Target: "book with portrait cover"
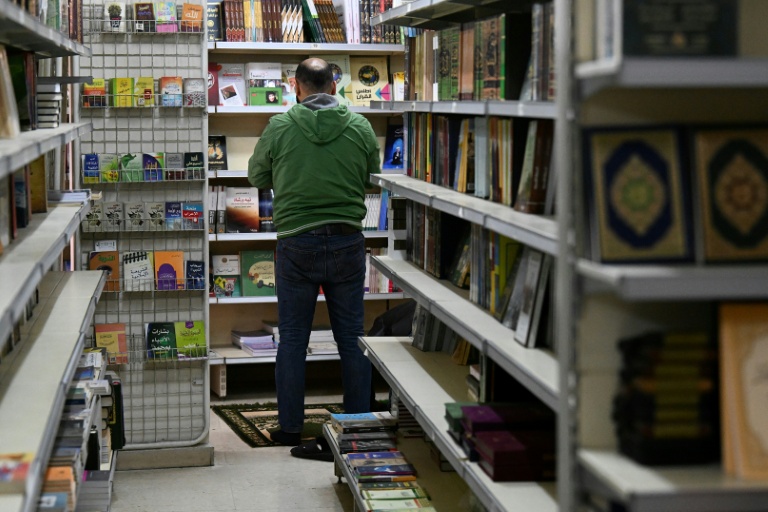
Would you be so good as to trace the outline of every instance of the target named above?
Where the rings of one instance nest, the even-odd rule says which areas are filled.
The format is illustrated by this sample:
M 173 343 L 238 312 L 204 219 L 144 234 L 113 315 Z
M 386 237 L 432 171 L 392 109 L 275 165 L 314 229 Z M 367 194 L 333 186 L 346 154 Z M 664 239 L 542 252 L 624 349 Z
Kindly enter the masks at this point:
M 218 67 L 218 83 L 219 105 L 226 106 L 245 106 L 248 102 L 247 86 L 245 72 L 245 64 L 241 63 L 220 63 Z
M 650 262 L 684 262 L 693 259 L 692 229 L 687 182 L 687 174 L 683 172 L 684 158 L 680 130 L 670 127 L 640 127 L 628 128 L 606 127 L 587 130 L 584 137 L 585 179 L 587 186 L 593 259 L 611 263 Z
M 275 286 L 276 282 L 275 271 L 274 250 L 245 250 L 240 252 L 241 283 L 243 296 L 275 296 Z
M 157 290 L 182 290 L 185 286 L 184 261 L 184 252 L 180 250 L 164 250 L 160 251 L 154 251 L 154 260 L 156 287 Z
M 107 353 L 108 363 L 113 364 L 128 363 L 128 347 L 126 339 L 126 323 L 118 322 L 116 323 L 98 324 L 94 324 L 94 334 L 96 347 L 102 347 L 106 349 Z
M 384 155 L 382 162 L 382 169 L 386 171 L 389 170 L 402 170 L 404 167 L 404 137 L 405 133 L 403 124 L 388 124 L 385 140 Z
M 176 353 L 176 330 L 174 322 L 150 322 L 146 324 L 146 332 L 145 336 L 148 355 L 149 359 L 169 359 L 175 357 Z
M 704 260 L 710 262 L 743 261 L 765 261 L 768 257 L 768 127 L 733 127 L 728 128 L 694 129 L 692 135 L 693 165 L 699 191 L 699 216 L 701 224 Z
M 208 167 L 209 171 L 228 170 L 227 159 L 226 136 L 222 135 L 209 135 L 208 140 Z
M 389 101 L 391 97 L 387 56 L 362 56 L 349 58 L 351 80 L 349 96 L 353 106 L 369 106 L 370 101 Z
M 277 106 L 281 105 L 281 96 L 282 92 L 281 85 L 281 64 L 278 62 L 250 62 L 246 64 L 246 85 L 248 89 L 248 105 L 273 105 Z
M 227 187 L 226 188 L 225 206 L 226 233 L 255 233 L 259 232 L 259 204 L 258 189 L 254 187 Z

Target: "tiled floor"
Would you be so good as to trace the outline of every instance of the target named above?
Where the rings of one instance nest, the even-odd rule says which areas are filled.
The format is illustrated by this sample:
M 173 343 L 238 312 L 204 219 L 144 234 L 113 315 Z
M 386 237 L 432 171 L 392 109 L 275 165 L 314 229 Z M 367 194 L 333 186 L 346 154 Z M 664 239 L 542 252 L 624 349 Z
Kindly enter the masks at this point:
M 215 466 L 198 468 L 119 471 L 115 475 L 111 512 L 221 512 L 336 511 L 353 511 L 353 499 L 346 482 L 337 483 L 332 463 L 294 458 L 289 455 L 289 447 L 251 448 L 243 442 L 215 414 L 211 412 L 210 442 L 214 447 Z M 339 401 L 340 396 L 307 396 L 307 403 L 325 403 Z M 262 397 L 250 401 L 270 401 Z

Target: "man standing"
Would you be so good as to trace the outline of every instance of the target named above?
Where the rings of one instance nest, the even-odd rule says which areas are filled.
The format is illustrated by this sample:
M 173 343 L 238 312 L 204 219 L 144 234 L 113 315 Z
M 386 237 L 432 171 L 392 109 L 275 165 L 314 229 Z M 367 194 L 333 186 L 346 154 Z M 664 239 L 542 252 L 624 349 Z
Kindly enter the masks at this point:
M 347 413 L 367 412 L 370 408 L 371 384 L 371 365 L 358 346 L 358 337 L 364 334 L 363 300 L 365 269 L 365 248 L 361 222 L 366 213 L 365 192 L 371 173 L 380 172 L 379 144 L 368 120 L 338 104 L 331 66 L 323 59 L 311 58 L 300 63 L 295 74 L 297 103 L 286 113 L 273 116 L 265 128 L 249 162 L 248 179 L 256 188 L 272 188 L 274 192 L 273 218 L 277 232 L 276 281 L 280 338 L 275 372 L 280 430 L 271 433 L 272 440 L 284 445 L 299 446 L 304 421 L 305 359 L 319 288 L 323 288 L 332 328 L 341 359 L 344 409 Z

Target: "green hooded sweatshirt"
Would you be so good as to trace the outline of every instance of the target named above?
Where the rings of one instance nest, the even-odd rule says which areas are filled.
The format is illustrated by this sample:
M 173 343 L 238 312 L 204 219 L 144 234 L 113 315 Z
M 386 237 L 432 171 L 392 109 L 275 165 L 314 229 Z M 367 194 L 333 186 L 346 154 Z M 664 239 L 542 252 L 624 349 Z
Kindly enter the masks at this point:
M 279 238 L 293 236 L 330 223 L 347 223 L 362 230 L 362 219 L 366 216 L 365 195 L 366 187 L 370 187 L 370 174 L 380 172 L 379 144 L 369 121 L 359 114 L 351 112 L 331 95 L 317 94 L 308 97 L 285 113 L 271 117 L 260 138 L 249 161 L 248 178 L 253 187 L 272 188 L 274 192 L 273 217 Z

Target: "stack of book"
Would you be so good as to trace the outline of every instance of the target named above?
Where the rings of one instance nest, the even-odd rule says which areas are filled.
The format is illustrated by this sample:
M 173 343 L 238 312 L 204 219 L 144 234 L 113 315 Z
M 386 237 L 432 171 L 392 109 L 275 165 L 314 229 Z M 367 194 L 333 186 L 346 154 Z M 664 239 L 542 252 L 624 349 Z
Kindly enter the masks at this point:
M 110 479 L 110 471 L 106 470 L 87 470 L 83 472 L 82 481 L 79 487 L 78 493 L 77 504 L 75 512 L 82 512 L 96 510 L 109 510 L 111 502 L 112 483 Z
M 44 84 L 38 83 L 36 86 L 36 100 L 37 128 L 43 129 L 48 128 L 55 128 L 59 126 L 61 118 L 61 103 L 63 99 L 61 88 L 61 84 L 57 83 L 51 84 Z
M 396 450 L 397 445 L 395 431 L 384 430 L 383 431 L 363 432 L 355 432 L 339 433 L 337 437 L 340 453 L 344 454 L 356 452 L 376 452 Z
M 272 334 L 264 330 L 259 329 L 246 331 L 240 330 L 231 330 L 231 340 L 234 346 L 238 347 L 245 352 L 256 357 L 274 357 L 277 353 L 277 344 L 274 340 Z
M 357 481 L 358 485 L 362 485 L 360 492 L 368 510 L 384 510 L 417 508 L 421 509 L 432 506 L 427 492 L 416 483 L 416 468 L 398 451 L 382 451 L 380 452 L 365 452 L 345 454 L 343 458 Z M 377 484 L 369 488 L 368 484 Z
M 674 333 L 653 332 L 620 340 L 619 345 L 623 363 L 620 378 L 620 389 L 614 401 L 614 420 L 620 451 L 641 464 L 657 465 L 706 463 L 717 461 L 720 455 L 719 426 L 719 393 L 716 383 L 718 369 L 717 348 L 713 337 L 705 333 Z

